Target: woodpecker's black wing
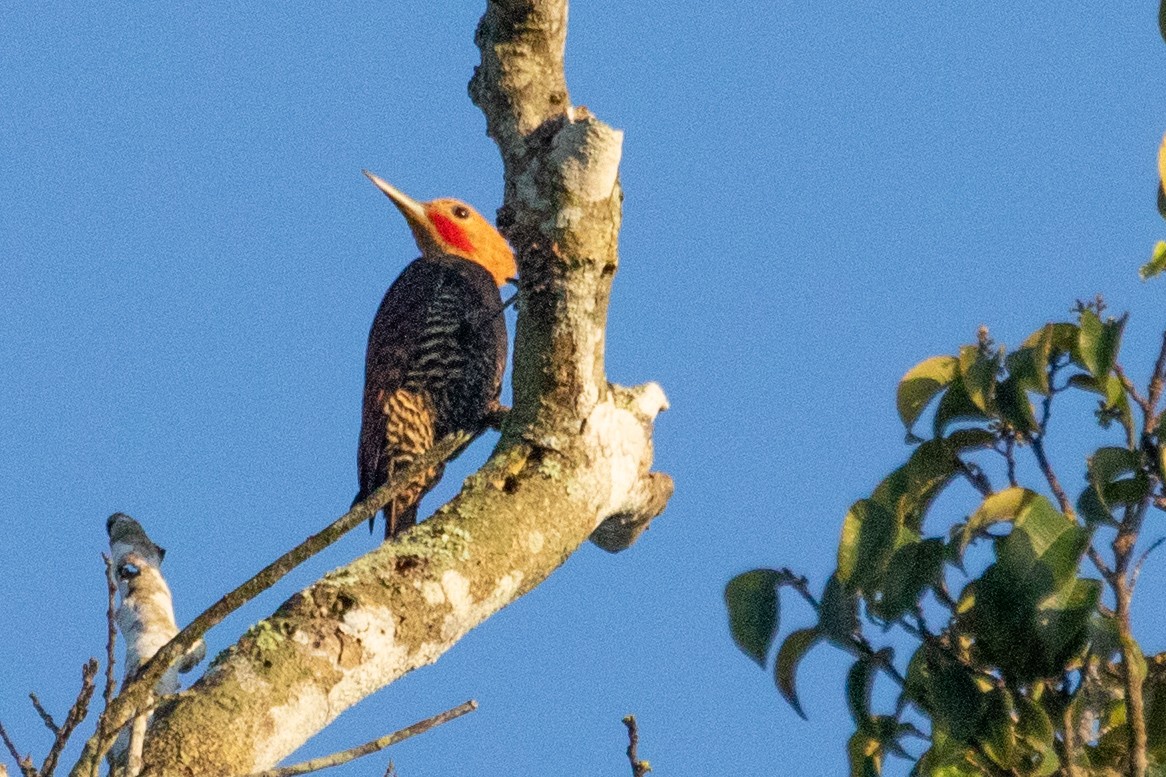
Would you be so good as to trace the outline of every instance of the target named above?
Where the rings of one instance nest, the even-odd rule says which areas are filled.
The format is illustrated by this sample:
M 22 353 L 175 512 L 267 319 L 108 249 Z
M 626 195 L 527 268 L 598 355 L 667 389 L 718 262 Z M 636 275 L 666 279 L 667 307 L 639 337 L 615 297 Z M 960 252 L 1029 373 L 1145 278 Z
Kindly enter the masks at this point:
M 366 358 L 366 375 L 358 456 L 359 493 L 354 501 L 361 501 L 394 475 L 405 469 L 442 437 L 460 429 L 476 430 L 484 415 L 498 400 L 505 363 L 507 338 L 499 291 L 489 273 L 478 265 L 454 255 L 413 260 L 387 291 L 371 327 Z M 410 485 L 408 491 L 385 507 L 387 537 L 416 522 L 416 503 L 440 479 L 442 467 L 438 466 Z

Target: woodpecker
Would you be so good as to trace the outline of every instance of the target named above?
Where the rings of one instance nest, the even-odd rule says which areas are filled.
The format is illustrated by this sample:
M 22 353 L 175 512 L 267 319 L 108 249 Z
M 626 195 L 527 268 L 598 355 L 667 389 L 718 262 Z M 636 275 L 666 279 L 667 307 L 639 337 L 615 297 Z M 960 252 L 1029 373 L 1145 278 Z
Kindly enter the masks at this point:
M 422 255 L 404 269 L 384 295 L 369 332 L 358 461 L 359 488 L 354 505 L 405 469 L 443 437 L 458 430 L 476 431 L 498 406 L 507 353 L 507 335 L 500 290 L 517 273 L 513 252 L 503 236 L 469 205 L 448 197 L 423 203 L 410 198 L 374 174 L 363 172 L 393 203 L 407 221 Z M 409 484 L 407 490 L 384 507 L 386 539 L 415 524 L 418 503 L 441 477 L 444 465 L 437 465 Z

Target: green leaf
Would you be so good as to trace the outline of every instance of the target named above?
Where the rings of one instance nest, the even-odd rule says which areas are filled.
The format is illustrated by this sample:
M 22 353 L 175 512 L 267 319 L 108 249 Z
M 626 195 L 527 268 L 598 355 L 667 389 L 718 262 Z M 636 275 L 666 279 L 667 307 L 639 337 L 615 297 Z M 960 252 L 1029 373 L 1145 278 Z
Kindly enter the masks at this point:
M 941 398 L 933 420 L 933 437 L 943 437 L 948 427 L 954 423 L 972 421 L 985 421 L 991 419 L 970 398 L 961 378 L 957 378 L 951 384 Z
M 987 415 L 992 415 L 994 410 L 994 394 L 999 364 L 995 356 L 986 356 L 978 346 L 964 346 L 960 348 L 959 363 L 961 380 L 968 397 L 976 408 Z
M 838 550 L 836 575 L 849 591 L 861 590 L 867 592 L 875 590 L 880 586 L 882 577 L 891 554 L 899 545 L 917 538 L 916 534 L 904 528 L 897 516 L 880 503 L 870 498 L 853 503 L 845 518 Z
M 1027 521 L 1033 521 L 1035 526 L 1043 526 L 1050 520 L 1055 523 L 1058 518 L 1061 524 L 1073 525 L 1071 521 L 1057 511 L 1045 497 L 1025 488 L 1012 487 L 990 495 L 984 499 L 980 506 L 969 518 L 964 527 L 960 546 L 965 548 L 972 538 L 992 525 L 1001 522 L 1010 522 L 1017 524 Z
M 1143 685 L 1148 754 L 1156 762 L 1166 765 L 1166 672 L 1160 658 L 1152 658 L 1153 666 Z
M 1018 718 L 1017 727 L 1017 732 L 1022 739 L 1036 751 L 1043 752 L 1052 747 L 1054 743 L 1054 728 L 1052 722 L 1044 708 L 1025 694 L 1019 694 L 1015 698 Z
M 764 668 L 767 655 L 779 628 L 779 606 L 778 587 L 793 580 L 789 572 L 769 569 L 756 569 L 734 577 L 726 586 L 724 594 L 732 637 L 740 650 Z
M 939 583 L 946 551 L 942 539 L 932 538 L 906 544 L 897 549 L 889 561 L 883 583 L 882 592 L 875 609 L 877 615 L 887 621 L 895 620 L 913 609 L 920 600 L 926 588 Z
M 1077 511 L 1083 518 L 1088 526 L 1093 526 L 1097 524 L 1116 526 L 1117 522 L 1101 499 L 1096 489 L 1092 486 L 1088 486 L 1080 495 L 1076 504 Z
M 879 777 L 881 773 L 881 749 L 877 740 L 871 737 L 860 729 L 853 734 L 848 741 L 847 748 L 850 777 Z
M 1038 342 L 1037 347 L 1023 347 L 1009 354 L 1004 361 L 1010 378 L 1014 379 L 1019 388 L 1026 391 L 1032 391 L 1045 395 L 1049 394 L 1048 367 L 1051 351 L 1051 330 L 1046 327 L 1040 330 L 1044 335 Z
M 1013 531 L 995 541 L 996 562 L 964 590 L 972 595 L 972 603 L 960 617 L 973 641 L 979 658 L 1000 668 L 1009 680 L 1023 682 L 1062 673 L 1064 664 L 1085 646 L 1090 616 L 1096 609 L 1100 588 L 1096 580 L 1080 580 L 1075 577 L 1090 535 L 1074 521 L 1057 511 L 1047 499 L 1026 489 L 1014 488 L 989 496 L 969 521 L 963 535 L 963 543 L 996 522 L 1011 521 Z
M 963 742 L 971 741 L 979 732 L 985 709 L 984 695 L 979 689 L 969 668 L 947 656 L 939 650 L 935 649 L 928 652 L 927 667 L 930 678 L 930 708 L 935 722 L 947 730 L 954 739 Z
M 985 752 L 991 760 L 1004 769 L 1011 769 L 1016 765 L 1018 755 L 1017 736 L 1013 721 L 1016 711 L 1012 696 L 1005 688 L 994 688 L 985 695 L 986 704 L 981 728 L 980 741 Z
M 954 430 L 946 439 L 948 445 L 956 452 L 971 450 L 992 448 L 995 444 L 998 436 L 987 429 L 973 428 Z
M 1158 15 L 1160 33 L 1164 40 L 1166 40 L 1166 0 L 1161 0 Z
M 891 648 L 884 648 L 872 655 L 861 655 L 852 666 L 848 673 L 845 687 L 848 705 L 851 714 L 859 730 L 871 733 L 871 723 L 870 704 L 873 685 L 878 669 L 890 662 L 892 655 Z
M 1099 449 L 1088 459 L 1087 472 L 1093 495 L 1085 504 L 1090 513 L 1085 517 L 1095 519 L 1100 515 L 1102 519 L 1112 521 L 1114 507 L 1139 503 L 1147 494 L 1150 487 L 1149 479 L 1141 472 L 1141 458 L 1139 452 L 1119 447 L 1104 447 Z M 1120 476 L 1130 474 L 1134 477 L 1124 478 Z
M 1022 347 L 1040 349 L 1044 349 L 1041 340 L 1047 338 L 1049 351 L 1045 360 L 1046 364 L 1063 354 L 1068 354 L 1075 361 L 1079 363 L 1078 343 L 1079 337 L 1079 327 L 1075 324 L 1068 322 L 1057 322 L 1047 324 L 1033 333 L 1022 343 Z
M 1096 379 L 1086 374 L 1078 374 L 1070 377 L 1068 385 L 1095 393 L 1103 396 L 1102 409 L 1115 415 L 1131 437 L 1134 435 L 1132 413 L 1128 398 L 1119 378 L 1115 375 L 1109 375 L 1101 379 Z M 1109 421 L 1103 421 L 1102 426 L 1106 427 Z
M 1093 377 L 1102 380 L 1111 374 L 1120 346 L 1120 339 L 1125 322 L 1124 318 L 1117 320 L 1111 319 L 1103 323 L 1097 315 L 1087 308 L 1081 312 L 1078 345 L 1082 362 Z
M 919 416 L 933 398 L 950 384 L 957 374 L 958 360 L 951 356 L 936 356 L 925 360 L 911 368 L 900 381 L 897 394 L 897 406 L 900 417 L 905 427 L 910 430 Z
M 961 470 L 962 463 L 957 454 L 961 447 L 984 447 L 992 444 L 995 439 L 991 432 L 979 428 L 954 431 L 950 438 L 928 440 L 917 447 L 907 462 L 884 479 L 875 490 L 870 500 L 882 506 L 896 517 L 899 525 L 905 526 L 917 535 L 921 530 L 924 517 L 931 503 Z
M 1122 388 L 1117 378 L 1116 388 L 1113 380 L 1105 379 L 1099 380 L 1085 374 L 1077 374 L 1069 377 L 1068 384 L 1072 387 L 1098 394 L 1104 398 L 1106 406 L 1112 406 L 1119 401 Z
M 1139 270 L 1139 276 L 1144 281 L 1156 276 L 1166 269 L 1166 241 L 1158 241 L 1153 247 L 1150 259 Z M 1162 184 L 1158 185 L 1158 197 L 1159 211 L 1166 219 L 1166 212 L 1163 208 L 1166 203 L 1166 197 L 1163 193 Z
M 1015 430 L 1023 434 L 1035 432 L 1039 427 L 1032 405 L 1022 384 L 1016 376 L 1010 376 L 999 384 L 996 393 L 996 404 L 1001 417 Z
M 793 632 L 785 639 L 778 652 L 775 670 L 775 680 L 780 693 L 800 717 L 807 719 L 798 699 L 796 689 L 796 673 L 798 665 L 808 650 L 821 640 L 823 634 L 816 628 L 805 628 Z
M 932 731 L 932 746 L 924 752 L 911 772 L 911 777 L 983 777 L 985 771 L 970 761 L 968 747 L 954 739 L 941 727 L 935 726 Z
M 839 582 L 838 576 L 834 574 L 827 582 L 819 608 L 819 630 L 823 636 L 844 647 L 849 647 L 852 635 L 859 629 L 856 595 Z

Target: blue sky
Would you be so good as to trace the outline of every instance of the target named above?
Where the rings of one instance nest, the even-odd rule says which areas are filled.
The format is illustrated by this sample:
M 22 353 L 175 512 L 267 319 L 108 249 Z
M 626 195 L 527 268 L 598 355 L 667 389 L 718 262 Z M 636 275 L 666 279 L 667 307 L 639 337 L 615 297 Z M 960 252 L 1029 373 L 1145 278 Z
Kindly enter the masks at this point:
M 971 340 L 981 322 L 1008 344 L 1098 291 L 1132 316 L 1123 353 L 1130 373 L 1145 377 L 1161 333 L 1163 282 L 1141 284 L 1135 272 L 1166 229 L 1154 210 L 1155 152 L 1166 123 L 1159 86 L 1165 57 L 1152 3 L 931 3 L 577 3 L 572 9 L 567 66 L 572 99 L 624 131 L 625 218 L 608 337 L 608 376 L 615 382 L 661 381 L 673 404 L 657 427 L 657 462 L 678 484 L 668 511 L 633 549 L 614 557 L 587 545 L 539 589 L 490 620 L 439 661 L 363 702 L 299 753 L 314 756 L 370 739 L 473 697 L 480 711 L 391 751 L 401 775 L 625 773 L 623 714 L 639 716 L 642 753 L 660 774 L 842 774 L 850 725 L 842 695 L 846 658 L 823 649 L 807 658 L 799 681 L 809 722 L 800 720 L 728 638 L 720 592 L 731 575 L 757 565 L 795 565 L 818 585 L 830 574 L 843 513 L 908 453 L 893 406 L 896 381 L 914 362 Z M 24 748 L 43 754 L 48 738 L 24 696 L 32 689 L 55 711 L 70 703 L 83 660 L 102 651 L 104 518 L 118 509 L 137 517 L 169 552 L 165 567 L 183 623 L 289 546 L 344 512 L 353 494 L 365 336 L 382 293 L 416 251 L 402 219 L 359 173 L 366 166 L 420 199 L 457 195 L 489 214 L 501 203 L 501 163 L 465 88 L 478 57 L 472 42 L 479 4 L 354 2 L 326 11 L 254 4 L 24 4 L 6 9 L 0 31 L 0 520 L 4 631 L 0 637 L 0 718 Z M 370 549 L 375 539 L 358 530 L 211 633 L 214 653 L 312 579 Z M 1162 555 L 1145 574 L 1138 613 L 1151 617 L 1166 604 Z M 426 504 L 433 508 L 489 450 L 489 442 L 473 447 Z M 331 773 L 352 776 L 383 771 L 384 755 Z M 1075 485 L 1081 457 L 1065 451 L 1063 467 Z M 785 611 L 786 630 L 810 618 L 794 604 Z M 1146 649 L 1163 650 L 1160 631 L 1145 627 Z

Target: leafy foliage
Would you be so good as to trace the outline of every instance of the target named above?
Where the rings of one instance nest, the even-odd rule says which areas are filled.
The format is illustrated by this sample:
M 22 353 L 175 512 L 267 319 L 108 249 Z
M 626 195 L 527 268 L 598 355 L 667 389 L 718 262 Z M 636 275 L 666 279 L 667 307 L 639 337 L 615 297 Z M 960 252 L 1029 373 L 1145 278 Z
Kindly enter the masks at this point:
M 780 630 L 777 615 L 780 589 L 795 591 L 815 609 L 818 623 L 789 632 L 778 648 L 774 668 L 776 687 L 798 714 L 804 716 L 796 688 L 796 668 L 811 648 L 828 643 L 855 656 L 845 682 L 846 700 L 856 727 L 848 746 L 852 775 L 881 775 L 888 757 L 912 759 L 916 775 L 1049 775 L 1061 773 L 1102 774 L 1137 766 L 1137 749 L 1145 750 L 1149 768 L 1166 774 L 1166 670 L 1152 672 L 1118 613 L 1104 603 L 1105 584 L 1120 603 L 1132 593 L 1129 552 L 1145 512 L 1162 494 L 1166 417 L 1153 406 L 1162 392 L 1151 387 L 1144 396 L 1124 379 L 1118 363 L 1125 318 L 1106 318 L 1102 301 L 1078 305 L 1075 320 L 1045 324 L 1012 350 L 993 344 L 985 331 L 955 354 L 928 358 L 909 370 L 898 385 L 897 408 L 914 451 L 867 496 L 854 502 L 843 519 L 836 569 L 818 599 L 805 581 L 787 570 L 752 570 L 732 580 L 726 590 L 732 633 L 741 649 L 763 666 Z M 1048 461 L 1045 446 L 1052 403 L 1065 392 L 1094 396 L 1098 426 L 1119 431 L 1124 444 L 1103 444 L 1084 461 L 1085 488 L 1073 503 Z M 955 482 L 969 483 L 980 498 L 963 515 L 935 514 L 936 499 Z M 867 634 L 895 629 L 907 635 L 916 647 L 903 663 Z M 899 688 L 893 710 L 876 712 L 871 693 L 880 675 Z M 1034 460 L 1041 482 L 1025 487 L 1017 475 L 1022 458 Z M 930 411 L 930 438 L 915 434 Z M 1133 709 L 1139 709 L 1144 726 L 1132 724 Z M 1116 535 L 1109 550 L 1097 539 Z M 1133 408 L 1142 408 L 1142 424 L 1135 423 Z M 1139 729 L 1148 744 L 1137 745 Z

